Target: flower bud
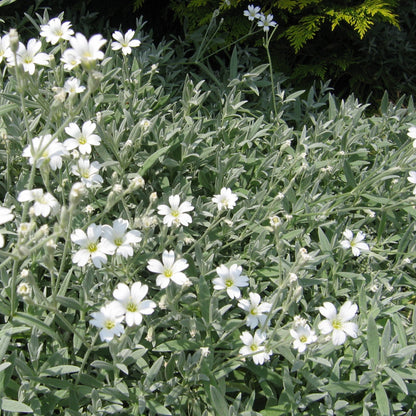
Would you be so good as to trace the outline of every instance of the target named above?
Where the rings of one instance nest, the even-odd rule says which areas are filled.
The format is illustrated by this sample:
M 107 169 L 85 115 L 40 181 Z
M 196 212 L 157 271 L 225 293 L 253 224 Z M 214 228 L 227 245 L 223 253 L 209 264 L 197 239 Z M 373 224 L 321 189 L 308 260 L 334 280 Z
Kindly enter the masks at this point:
M 88 79 L 88 87 L 91 92 L 93 92 L 98 89 L 99 85 L 100 87 L 101 82 L 104 77 L 100 72 L 93 70 L 93 72 L 92 70 Z
M 156 201 L 158 197 L 156 192 L 154 192 L 150 194 L 149 198 L 149 202 L 152 203 L 156 202 Z
M 72 205 L 77 205 L 82 197 L 86 190 L 86 188 L 84 184 L 80 182 L 77 182 L 72 186 L 69 197 L 70 203 Z
M 17 52 L 19 45 L 19 36 L 17 30 L 13 28 L 11 28 L 9 32 L 9 37 L 10 47 L 11 51 L 15 54 Z
M 141 175 L 137 175 L 131 179 L 127 190 L 129 192 L 131 192 L 138 188 L 143 188 L 145 185 L 145 181 Z

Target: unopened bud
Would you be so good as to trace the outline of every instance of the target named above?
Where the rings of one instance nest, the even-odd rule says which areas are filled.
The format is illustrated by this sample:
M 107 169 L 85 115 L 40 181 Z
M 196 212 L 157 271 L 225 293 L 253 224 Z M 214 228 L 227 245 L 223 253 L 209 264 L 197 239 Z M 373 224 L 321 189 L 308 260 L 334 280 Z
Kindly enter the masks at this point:
M 142 188 L 145 186 L 145 182 L 142 176 L 141 175 L 137 175 L 131 179 L 129 184 L 128 191 L 130 192 L 138 188 Z
M 97 90 L 100 85 L 103 78 L 104 77 L 103 74 L 95 70 L 92 70 L 88 79 L 88 87 L 91 92 Z
M 9 32 L 9 43 L 11 51 L 15 54 L 17 52 L 19 45 L 19 37 L 18 33 L 16 29 L 12 28 Z
M 156 201 L 158 197 L 156 192 L 154 192 L 150 194 L 149 199 L 150 203 L 154 203 Z
M 70 193 L 69 199 L 71 205 L 75 205 L 79 203 L 79 202 L 86 190 L 86 188 L 84 184 L 80 182 L 76 182 L 72 187 Z

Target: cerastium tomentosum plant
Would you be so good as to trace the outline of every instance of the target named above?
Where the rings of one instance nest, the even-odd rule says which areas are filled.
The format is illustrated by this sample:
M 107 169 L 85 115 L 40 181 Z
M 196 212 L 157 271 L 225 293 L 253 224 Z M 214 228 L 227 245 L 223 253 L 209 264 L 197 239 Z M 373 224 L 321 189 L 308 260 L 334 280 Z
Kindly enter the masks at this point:
M 203 65 L 205 47 L 192 57 L 189 74 L 183 74 L 184 56 L 169 43 L 153 44 L 139 20 L 137 30 L 114 31 L 111 42 L 98 33 L 88 38 L 59 17 L 40 16 L 40 32 L 23 44 L 15 30 L 1 36 L 0 57 L 4 76 L 0 98 L 1 175 L 0 352 L 1 410 L 36 414 L 101 415 L 113 413 L 161 415 L 338 414 L 410 414 L 415 402 L 411 382 L 416 376 L 413 359 L 415 350 L 414 277 L 415 162 L 414 133 L 416 119 L 412 100 L 394 105 L 384 98 L 378 115 L 366 116 L 364 107 L 353 96 L 339 101 L 326 85 L 303 94 L 283 91 L 271 64 L 268 42 L 278 28 L 271 13 L 262 14 L 259 7 L 251 4 L 244 13 L 264 35 L 269 64 L 253 67 L 240 63 L 236 46 L 229 79 L 224 81 L 206 66 L 194 71 L 195 55 Z

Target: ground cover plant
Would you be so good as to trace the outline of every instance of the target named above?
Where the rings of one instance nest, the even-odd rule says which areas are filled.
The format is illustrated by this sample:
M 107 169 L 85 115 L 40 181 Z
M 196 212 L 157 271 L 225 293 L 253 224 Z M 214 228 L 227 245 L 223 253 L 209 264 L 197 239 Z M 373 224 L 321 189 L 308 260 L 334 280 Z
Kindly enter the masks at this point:
M 24 44 L 14 29 L 3 32 L 0 47 L 2 78 L 0 101 L 1 162 L 0 365 L 0 407 L 4 414 L 127 415 L 411 415 L 415 405 L 415 316 L 416 118 L 412 99 L 401 98 L 394 106 L 385 95 L 378 113 L 370 117 L 353 95 L 342 101 L 333 96 L 327 83 L 304 92 L 286 90 L 268 62 L 253 66 L 249 55 L 236 46 L 229 62 L 212 69 L 204 58 L 208 36 L 194 43 L 152 43 L 140 20 L 136 29 L 113 33 L 112 39 L 75 33 L 63 15 L 50 17 L 45 13 L 34 24 L 34 36 Z M 244 13 L 254 27 L 262 27 L 266 52 L 276 26 L 272 17 L 253 6 Z

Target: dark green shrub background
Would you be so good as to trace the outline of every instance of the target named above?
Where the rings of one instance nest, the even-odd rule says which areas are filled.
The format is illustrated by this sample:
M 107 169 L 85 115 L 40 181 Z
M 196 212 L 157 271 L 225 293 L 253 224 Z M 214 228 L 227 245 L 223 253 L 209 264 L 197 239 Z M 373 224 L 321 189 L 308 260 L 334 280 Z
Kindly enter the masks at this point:
M 378 103 L 386 89 L 393 100 L 403 94 L 416 94 L 416 78 L 414 71 L 416 64 L 416 2 L 409 0 L 403 0 L 398 3 L 397 12 L 399 16 L 400 29 L 383 22 L 377 23 L 361 40 L 355 31 L 346 24 L 332 31 L 328 24 L 324 24 L 315 37 L 296 54 L 283 35 L 284 30 L 299 19 L 299 14 L 291 14 L 278 9 L 269 10 L 272 0 L 241 1 L 238 7 L 224 11 L 221 16 L 225 18 L 218 35 L 225 43 L 245 34 L 249 27 L 249 22 L 241 14 L 248 4 L 257 4 L 262 6 L 264 11 L 271 10 L 279 24 L 277 35 L 271 46 L 275 69 L 285 74 L 295 89 L 308 88 L 315 80 L 331 80 L 331 85 L 339 96 L 343 97 L 353 92 L 363 101 Z M 72 21 L 76 29 L 88 35 L 99 32 L 109 37 L 112 30 L 119 28 L 126 30 L 136 25 L 136 19 L 142 15 L 147 22 L 147 28 L 152 30 L 153 37 L 157 41 L 174 36 L 185 37 L 185 33 L 195 29 L 200 22 L 208 21 L 219 1 L 215 0 L 204 0 L 205 5 L 195 9 L 186 9 L 191 0 L 134 0 L 115 3 L 108 0 L 67 1 L 63 0 L 48 0 L 33 2 L 18 0 L 13 4 L 0 9 L 0 15 L 8 28 L 12 21 L 23 37 L 31 36 L 32 27 L 26 18 L 22 18 L 25 11 L 32 15 L 36 12 L 43 13 L 43 8 L 47 8 L 51 17 L 65 10 L 65 18 Z M 260 35 L 246 39 L 241 45 L 245 47 L 257 46 L 260 57 L 264 61 Z M 326 3 L 332 7 L 337 4 L 341 6 L 359 4 L 361 1 L 337 1 L 331 0 Z M 314 12 L 312 7 L 303 9 L 305 14 Z M 229 56 L 222 54 L 221 58 L 226 60 Z

